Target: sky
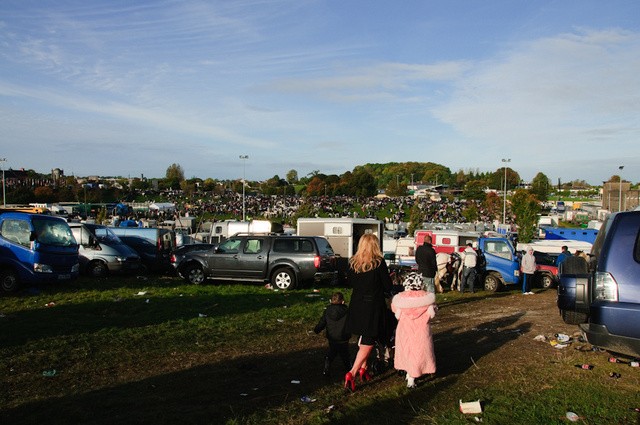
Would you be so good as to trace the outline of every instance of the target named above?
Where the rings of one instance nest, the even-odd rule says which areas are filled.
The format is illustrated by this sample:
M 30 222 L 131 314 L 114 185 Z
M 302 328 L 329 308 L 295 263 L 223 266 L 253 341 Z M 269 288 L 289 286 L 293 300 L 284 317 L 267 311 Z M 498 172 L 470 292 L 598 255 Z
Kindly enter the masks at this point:
M 598 186 L 615 174 L 635 183 L 640 182 L 640 4 L 635 0 L 402 0 L 390 1 L 368 0 L 156 0 L 3 0 L 0 4 L 0 155 L 5 169 L 32 169 L 43 174 L 60 167 L 66 175 L 163 178 L 171 164 L 179 164 L 187 178 L 264 180 L 296 170 L 300 178 L 314 172 L 340 175 L 366 163 L 435 162 L 453 171 L 494 172 L 506 164 L 528 182 L 541 171 L 555 184 L 579 179 Z

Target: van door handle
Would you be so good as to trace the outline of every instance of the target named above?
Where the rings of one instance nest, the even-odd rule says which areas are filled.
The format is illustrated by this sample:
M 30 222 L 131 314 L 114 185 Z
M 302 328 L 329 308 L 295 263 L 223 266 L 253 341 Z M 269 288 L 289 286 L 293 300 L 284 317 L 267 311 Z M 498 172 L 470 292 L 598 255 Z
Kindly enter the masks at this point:
M 258 255 L 257 258 L 258 259 L 260 260 L 264 258 L 262 255 Z

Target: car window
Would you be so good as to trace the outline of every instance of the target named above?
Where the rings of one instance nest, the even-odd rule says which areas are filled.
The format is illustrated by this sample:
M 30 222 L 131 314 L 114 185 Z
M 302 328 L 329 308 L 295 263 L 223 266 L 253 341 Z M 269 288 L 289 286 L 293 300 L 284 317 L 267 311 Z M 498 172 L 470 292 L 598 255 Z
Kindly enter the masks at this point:
M 244 253 L 251 254 L 255 254 L 261 252 L 262 250 L 263 245 L 264 241 L 263 239 L 248 239 L 245 246 L 244 251 Z
M 30 226 L 28 222 L 24 220 L 7 219 L 3 221 L 2 226 L 1 233 L 4 238 L 13 242 L 18 243 L 26 247 L 30 247 L 30 239 L 31 231 Z
M 485 248 L 485 253 L 490 254 L 501 257 L 506 259 L 511 260 L 511 252 L 508 247 L 507 243 L 503 241 L 487 241 Z
M 242 241 L 242 239 L 240 238 L 231 238 L 219 246 L 218 252 L 223 253 L 237 253 L 239 252 L 239 248 Z
M 333 249 L 329 242 L 325 239 L 321 238 L 315 238 L 316 242 L 318 246 L 318 248 L 321 254 L 326 255 L 333 255 L 334 253 Z

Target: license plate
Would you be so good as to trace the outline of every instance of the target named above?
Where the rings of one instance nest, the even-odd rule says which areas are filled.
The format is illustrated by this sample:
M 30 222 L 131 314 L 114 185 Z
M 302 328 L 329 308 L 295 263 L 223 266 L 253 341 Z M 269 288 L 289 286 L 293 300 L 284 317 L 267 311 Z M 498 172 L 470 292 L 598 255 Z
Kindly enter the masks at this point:
M 58 276 L 58 279 L 61 280 L 67 280 L 71 279 L 71 275 L 69 274 L 62 274 Z

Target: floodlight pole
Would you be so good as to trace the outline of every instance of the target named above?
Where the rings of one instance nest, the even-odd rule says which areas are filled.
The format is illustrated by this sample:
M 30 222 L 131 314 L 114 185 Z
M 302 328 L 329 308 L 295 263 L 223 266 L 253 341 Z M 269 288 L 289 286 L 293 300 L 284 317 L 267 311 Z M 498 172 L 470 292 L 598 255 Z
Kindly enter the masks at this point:
M 622 192 L 622 171 L 624 167 L 625 166 L 619 166 L 620 173 L 619 180 L 619 207 L 618 212 L 623 211 L 621 210 L 622 204 L 622 200 L 621 196 Z
M 504 170 L 504 186 L 503 207 L 503 224 L 506 224 L 506 201 L 507 173 L 507 168 L 506 163 L 512 162 L 511 161 L 511 159 L 502 159 L 502 162 L 505 163 Z
M 2 162 L 2 173 L 3 193 L 3 207 L 6 207 L 6 203 L 5 184 L 5 164 L 7 160 L 6 158 L 0 158 L 0 162 Z
M 246 159 L 249 159 L 248 155 L 240 155 L 239 158 L 243 160 L 243 174 L 242 187 L 243 213 L 243 221 L 247 220 L 246 219 L 245 198 L 245 185 L 246 165 Z

